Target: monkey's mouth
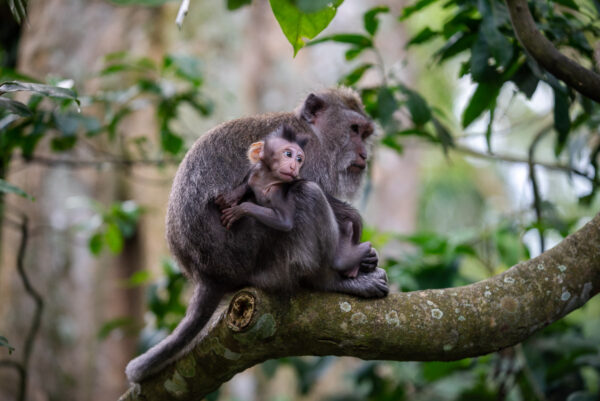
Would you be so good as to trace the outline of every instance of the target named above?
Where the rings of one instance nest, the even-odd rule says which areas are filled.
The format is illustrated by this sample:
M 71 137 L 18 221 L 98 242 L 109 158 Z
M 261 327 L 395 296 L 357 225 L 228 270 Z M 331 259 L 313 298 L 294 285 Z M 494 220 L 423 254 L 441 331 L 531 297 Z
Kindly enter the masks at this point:
M 291 173 L 281 172 L 280 171 L 280 176 L 281 174 L 282 178 L 289 179 L 291 181 L 297 178 L 297 175 Z
M 347 169 L 353 172 L 362 172 L 366 167 L 366 163 L 352 163 Z

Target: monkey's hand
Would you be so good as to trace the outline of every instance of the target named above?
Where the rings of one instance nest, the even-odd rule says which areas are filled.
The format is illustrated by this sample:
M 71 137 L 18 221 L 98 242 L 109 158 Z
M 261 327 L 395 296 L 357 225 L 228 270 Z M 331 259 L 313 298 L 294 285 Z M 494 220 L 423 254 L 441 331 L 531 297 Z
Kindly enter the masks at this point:
M 360 264 L 360 271 L 368 273 L 373 271 L 377 268 L 378 264 L 378 254 L 375 248 L 371 247 L 368 254 L 363 257 Z
M 214 201 L 221 211 L 224 211 L 225 209 L 232 208 L 232 207 L 237 205 L 240 199 L 235 193 L 230 193 L 226 194 L 221 194 L 216 197 Z
M 242 217 L 246 215 L 246 211 L 243 205 L 235 205 L 237 206 L 230 207 L 223 210 L 221 216 L 221 221 L 223 225 L 228 230 L 230 229 L 234 222 L 238 220 Z

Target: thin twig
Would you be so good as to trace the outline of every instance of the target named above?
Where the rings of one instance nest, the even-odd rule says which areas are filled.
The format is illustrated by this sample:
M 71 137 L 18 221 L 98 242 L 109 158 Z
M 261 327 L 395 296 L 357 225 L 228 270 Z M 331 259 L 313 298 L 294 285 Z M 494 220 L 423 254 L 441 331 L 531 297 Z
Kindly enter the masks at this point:
M 179 29 L 182 29 L 183 21 L 188 12 L 189 8 L 190 0 L 183 0 L 179 9 L 176 19 L 176 23 Z
M 509 155 L 504 155 L 496 153 L 492 154 L 478 151 L 474 149 L 459 145 L 448 148 L 470 156 L 486 159 L 521 164 L 529 164 L 529 160 Z M 546 169 L 571 173 L 582 177 L 592 182 L 593 182 L 593 177 L 591 177 L 585 173 L 573 167 L 567 165 L 555 164 L 537 161 L 534 161 L 533 163 Z
M 522 364 L 522 372 L 524 373 L 526 380 L 528 380 L 532 390 L 539 401 L 546 401 L 546 397 L 544 391 L 540 387 L 535 377 L 535 375 L 529 366 L 527 357 L 524 352 L 522 344 L 516 344 L 515 348 L 521 360 Z
M 160 166 L 166 164 L 177 164 L 180 162 L 175 159 L 116 159 L 96 160 L 66 159 L 51 158 L 43 156 L 36 156 L 31 159 L 25 161 L 28 162 L 54 167 L 55 166 L 66 166 L 72 168 L 97 168 L 106 165 L 116 165 L 128 167 L 138 165 Z
M 5 359 L 0 361 L 0 367 L 5 367 L 12 368 L 16 370 L 19 376 L 19 388 L 18 392 L 19 396 L 19 401 L 24 399 L 26 380 L 26 371 L 23 365 L 19 362 L 11 360 Z
M 29 235 L 28 226 L 28 220 L 27 216 L 23 216 L 21 227 L 21 240 L 17 256 L 17 270 L 27 293 L 32 297 L 35 303 L 35 311 L 31 326 L 27 334 L 24 347 L 22 363 L 23 373 L 21 376 L 21 382 L 18 400 L 24 401 L 28 374 L 28 366 L 35 339 L 40 327 L 44 302 L 41 296 L 33 287 L 25 270 L 24 262 L 26 249 Z
M 534 157 L 537 146 L 541 140 L 549 132 L 549 129 L 543 129 L 536 135 L 529 148 L 528 156 L 529 176 L 532 185 L 533 201 L 533 207 L 535 211 L 537 224 L 538 224 L 538 229 L 540 240 L 540 252 L 544 252 L 545 246 L 544 230 L 542 226 L 542 199 L 540 194 L 538 181 L 535 172 L 535 166 Z

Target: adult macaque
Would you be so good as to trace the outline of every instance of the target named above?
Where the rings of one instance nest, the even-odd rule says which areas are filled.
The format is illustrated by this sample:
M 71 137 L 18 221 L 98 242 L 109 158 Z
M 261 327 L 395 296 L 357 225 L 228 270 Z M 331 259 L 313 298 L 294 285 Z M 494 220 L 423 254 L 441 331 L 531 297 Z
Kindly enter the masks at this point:
M 263 224 L 276 230 L 287 232 L 293 229 L 296 209 L 296 200 L 298 192 L 303 192 L 306 181 L 300 179 L 300 170 L 305 160 L 304 147 L 308 141 L 307 137 L 299 138 L 289 126 L 285 125 L 270 134 L 262 141 L 253 143 L 249 148 L 248 157 L 252 165 L 244 182 L 228 193 L 217 196 L 215 202 L 222 210 L 221 222 L 229 230 L 236 221 L 245 216 L 251 216 Z M 358 223 L 351 221 L 345 222 L 339 233 L 338 245 L 334 255 L 332 267 L 348 277 L 356 277 L 360 267 L 371 270 L 377 266 L 377 257 L 369 242 L 355 245 L 352 241 L 353 223 L 360 224 L 360 219 Z M 249 196 L 255 201 L 250 201 Z M 244 199 L 243 203 L 237 204 Z
M 339 292 L 368 298 L 383 297 L 388 293 L 387 278 L 384 270 L 375 267 L 376 262 L 361 268 L 355 278 L 345 277 L 332 268 L 340 234 L 352 220 L 349 216 L 358 214 L 354 209 L 333 197 L 351 197 L 357 192 L 366 166 L 368 139 L 373 131 L 373 124 L 365 114 L 359 96 L 350 89 L 340 88 L 309 95 L 295 112 L 271 114 L 239 119 L 219 125 L 198 139 L 180 165 L 173 184 L 167 215 L 167 238 L 171 251 L 185 274 L 195 285 L 193 295 L 184 318 L 170 336 L 128 364 L 126 374 L 130 381 L 137 382 L 160 370 L 195 345 L 201 338 L 201 330 L 210 318 L 224 294 L 248 285 L 289 295 L 299 288 Z M 309 138 L 305 151 L 310 157 L 303 163 L 302 174 L 306 180 L 295 196 L 294 229 L 286 233 L 264 225 L 255 219 L 240 219 L 230 231 L 221 224 L 219 206 L 213 201 L 218 195 L 227 193 L 242 181 L 248 170 L 244 160 L 246 151 L 251 144 L 259 141 L 283 124 L 290 126 L 297 134 Z M 360 236 L 360 225 L 353 225 L 351 236 L 356 244 Z

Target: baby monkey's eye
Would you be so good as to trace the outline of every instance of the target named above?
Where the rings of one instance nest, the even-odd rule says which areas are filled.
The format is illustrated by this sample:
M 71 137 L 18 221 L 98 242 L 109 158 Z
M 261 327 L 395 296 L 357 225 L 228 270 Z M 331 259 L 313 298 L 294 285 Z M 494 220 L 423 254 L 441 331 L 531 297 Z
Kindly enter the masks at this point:
M 284 151 L 284 155 L 289 158 L 293 157 L 292 156 L 292 152 L 290 151 Z
M 303 160 L 301 156 L 297 156 L 296 160 L 297 160 L 298 163 L 302 163 Z

